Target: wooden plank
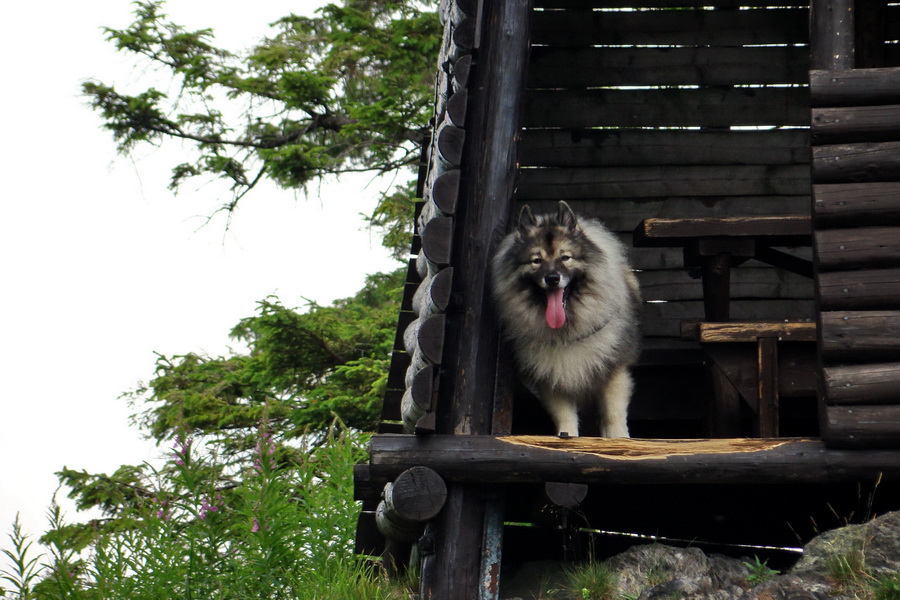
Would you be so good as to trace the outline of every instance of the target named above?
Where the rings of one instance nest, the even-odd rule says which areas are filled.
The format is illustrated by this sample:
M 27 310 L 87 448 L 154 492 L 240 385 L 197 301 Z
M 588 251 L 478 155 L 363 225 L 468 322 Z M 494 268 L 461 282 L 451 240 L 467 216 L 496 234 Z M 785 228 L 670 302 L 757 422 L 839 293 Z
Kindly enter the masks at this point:
M 578 128 L 583 127 L 714 127 L 780 125 L 808 126 L 809 122 L 808 95 L 806 88 L 723 88 L 622 90 L 618 89 L 562 90 L 534 90 L 527 95 L 522 123 L 524 127 Z
M 680 218 L 684 217 L 711 218 L 766 216 L 792 216 L 809 214 L 810 196 L 780 196 L 768 195 L 764 196 L 716 196 L 698 197 L 694 196 L 617 198 L 565 198 L 577 214 L 601 220 L 609 228 L 618 233 L 626 247 L 632 247 L 632 233 L 641 221 L 647 218 Z M 517 206 L 528 204 L 536 214 L 555 211 L 560 197 L 554 199 L 546 198 L 517 199 Z M 678 260 L 668 265 L 682 266 L 680 249 L 677 254 Z M 803 258 L 811 258 L 811 252 L 807 251 Z
M 646 219 L 635 229 L 634 245 L 639 246 L 682 245 L 691 240 L 714 237 L 756 237 L 764 239 L 772 245 L 808 245 L 811 241 L 811 220 L 806 216 L 784 216 L 778 217 L 687 218 L 679 219 L 657 218 Z
M 857 69 L 840 68 L 836 69 L 823 69 L 814 67 L 810 72 L 810 101 L 812 106 L 820 107 L 856 106 L 900 103 L 900 67 Z
M 800 195 L 809 190 L 809 169 L 803 165 L 791 166 L 753 166 L 705 167 L 699 166 L 594 168 L 526 169 L 520 170 L 517 198 L 521 200 L 550 198 L 569 199 L 644 197 L 648 198 L 672 196 L 743 196 Z
M 701 343 L 713 343 L 756 342 L 759 337 L 771 337 L 783 342 L 816 342 L 816 324 L 811 322 L 730 322 L 724 323 L 704 322 L 699 324 L 698 338 Z
M 532 36 L 533 44 L 572 46 L 595 45 L 674 45 L 697 46 L 728 46 L 807 43 L 808 39 L 807 9 L 782 9 L 727 11 L 705 9 L 669 11 L 538 11 L 534 13 Z
M 831 184 L 817 184 L 813 186 L 815 200 L 814 205 L 814 213 L 817 224 L 845 226 L 856 225 L 877 225 L 900 224 L 900 182 L 865 182 L 863 183 Z
M 685 321 L 704 321 L 704 309 L 702 301 L 687 300 L 683 301 L 657 302 L 644 303 L 641 324 L 644 337 L 660 337 L 681 338 L 681 324 Z M 737 321 L 752 321 L 801 320 L 815 318 L 815 304 L 813 300 L 795 299 L 755 299 L 753 300 L 734 300 L 730 302 L 730 318 Z
M 813 178 L 818 183 L 865 182 L 882 181 L 900 181 L 900 141 L 894 142 L 877 142 L 825 145 L 812 147 L 813 159 Z
M 760 268 L 730 268 L 730 298 L 735 299 L 762 298 L 784 298 L 807 299 L 813 298 L 813 280 L 780 270 Z M 646 270 L 637 273 L 644 301 L 663 301 L 702 300 L 705 296 L 700 279 L 692 278 L 689 270 Z
M 822 270 L 843 270 L 855 268 L 871 268 L 900 267 L 900 227 L 865 227 L 850 229 L 834 229 L 817 231 L 815 236 L 819 266 Z
M 864 405 L 885 404 L 894 404 L 900 406 L 900 363 L 879 363 L 875 364 L 867 364 L 825 367 L 824 378 L 827 400 L 829 404 L 860 404 Z
M 821 313 L 822 351 L 824 359 L 831 361 L 877 361 L 891 360 L 900 362 L 900 311 L 826 311 Z
M 823 435 L 825 443 L 829 448 L 860 448 L 868 450 L 875 448 L 900 448 L 900 405 L 886 405 L 884 406 L 826 406 L 825 411 L 825 425 Z
M 900 308 L 900 269 L 873 269 L 860 271 L 836 271 L 820 273 L 818 279 L 820 303 L 823 310 L 875 310 Z
M 557 481 L 578 483 L 656 485 L 667 483 L 687 485 L 717 483 L 738 483 L 747 484 L 851 482 L 875 478 L 880 472 L 886 482 L 900 480 L 900 453 L 883 451 L 851 452 L 829 451 L 821 441 L 788 439 L 652 440 L 580 437 L 563 439 L 553 436 L 431 436 L 427 437 L 375 435 L 371 443 L 372 476 L 389 478 L 410 467 L 420 465 L 430 467 L 446 480 L 475 484 L 483 482 L 501 483 Z M 896 413 L 900 418 L 900 406 L 894 406 Z M 900 433 L 899 417 L 894 424 Z
M 664 48 L 630 47 L 624 48 L 535 46 L 532 51 L 527 85 L 531 88 L 568 88 L 628 85 L 697 85 L 726 86 L 746 84 L 777 84 L 806 83 L 808 76 L 808 49 L 792 46 L 773 47 L 670 47 Z
M 809 163 L 809 133 L 803 130 L 741 131 L 664 130 L 660 131 L 647 130 L 582 129 L 550 130 L 525 129 L 522 133 L 519 148 L 520 165 L 526 166 L 569 167 L 587 167 L 601 165 L 606 168 L 615 167 L 657 165 L 791 165 Z
M 892 105 L 826 108 L 813 108 L 811 133 L 814 144 L 900 140 L 900 103 Z

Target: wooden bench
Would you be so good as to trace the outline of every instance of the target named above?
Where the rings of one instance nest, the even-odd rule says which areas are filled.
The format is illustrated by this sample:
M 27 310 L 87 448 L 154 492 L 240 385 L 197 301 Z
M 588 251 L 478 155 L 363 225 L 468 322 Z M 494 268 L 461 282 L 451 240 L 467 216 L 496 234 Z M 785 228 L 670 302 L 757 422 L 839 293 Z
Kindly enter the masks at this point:
M 781 246 L 811 246 L 811 218 L 800 216 L 776 217 L 690 218 L 677 219 L 653 218 L 642 221 L 634 232 L 634 246 L 639 247 L 683 247 L 685 267 L 699 267 L 702 279 L 705 321 L 682 323 L 682 338 L 698 341 L 713 365 L 711 369 L 715 398 L 708 417 L 710 436 L 719 437 L 741 435 L 741 397 L 755 413 L 754 434 L 760 437 L 775 437 L 779 435 L 779 387 L 787 387 L 779 379 L 779 342 L 816 342 L 816 325 L 810 322 L 730 322 L 730 284 L 732 267 L 753 259 L 808 277 L 813 275 L 812 263 L 775 248 Z M 809 352 L 809 368 L 813 366 L 813 353 Z

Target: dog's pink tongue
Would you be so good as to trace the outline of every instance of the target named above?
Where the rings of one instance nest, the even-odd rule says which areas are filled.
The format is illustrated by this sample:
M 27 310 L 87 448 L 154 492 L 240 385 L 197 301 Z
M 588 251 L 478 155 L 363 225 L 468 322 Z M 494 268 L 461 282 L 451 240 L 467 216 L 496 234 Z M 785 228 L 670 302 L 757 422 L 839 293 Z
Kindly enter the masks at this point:
M 558 329 L 564 326 L 566 321 L 566 316 L 563 301 L 563 295 L 564 291 L 562 288 L 547 290 L 547 299 L 546 320 L 550 328 L 554 329 Z

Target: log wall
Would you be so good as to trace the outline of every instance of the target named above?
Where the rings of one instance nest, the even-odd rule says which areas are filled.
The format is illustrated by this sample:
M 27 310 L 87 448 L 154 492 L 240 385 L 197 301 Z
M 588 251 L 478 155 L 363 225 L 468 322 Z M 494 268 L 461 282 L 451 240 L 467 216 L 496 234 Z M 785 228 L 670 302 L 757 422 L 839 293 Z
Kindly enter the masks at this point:
M 808 215 L 810 199 L 808 109 L 808 7 L 801 3 L 750 2 L 671 0 L 613 0 L 606 2 L 536 1 L 532 56 L 522 135 L 520 179 L 517 200 L 543 210 L 562 198 L 581 213 L 600 218 L 631 246 L 630 232 L 644 218 L 779 215 Z M 680 339 L 680 321 L 703 318 L 702 287 L 695 274 L 685 269 L 679 249 L 642 248 L 632 250 L 647 304 L 644 314 L 644 353 L 680 351 L 690 344 Z M 811 320 L 814 314 L 812 281 L 752 261 L 733 272 L 733 318 L 741 320 Z M 790 251 L 809 259 L 809 249 Z
M 900 447 L 900 241 L 900 216 L 893 207 L 900 202 L 900 67 L 882 67 L 869 69 L 831 68 L 813 70 L 811 80 L 815 243 L 820 320 L 824 438 L 833 446 L 862 447 Z

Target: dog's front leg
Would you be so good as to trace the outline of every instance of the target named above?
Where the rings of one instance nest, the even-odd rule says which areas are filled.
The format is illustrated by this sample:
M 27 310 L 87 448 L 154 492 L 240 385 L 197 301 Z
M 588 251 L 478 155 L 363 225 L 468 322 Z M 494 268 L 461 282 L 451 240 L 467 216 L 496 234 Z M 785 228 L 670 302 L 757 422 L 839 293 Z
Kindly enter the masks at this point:
M 544 407 L 550 415 L 557 430 L 557 434 L 560 435 L 564 433 L 571 437 L 578 437 L 578 420 L 577 403 L 569 397 L 547 386 L 541 391 L 540 398 Z
M 633 386 L 631 375 L 627 367 L 621 367 L 613 372 L 605 387 L 599 402 L 598 411 L 600 419 L 600 429 L 602 437 L 619 438 L 630 438 L 627 422 L 628 407 L 632 392 Z

